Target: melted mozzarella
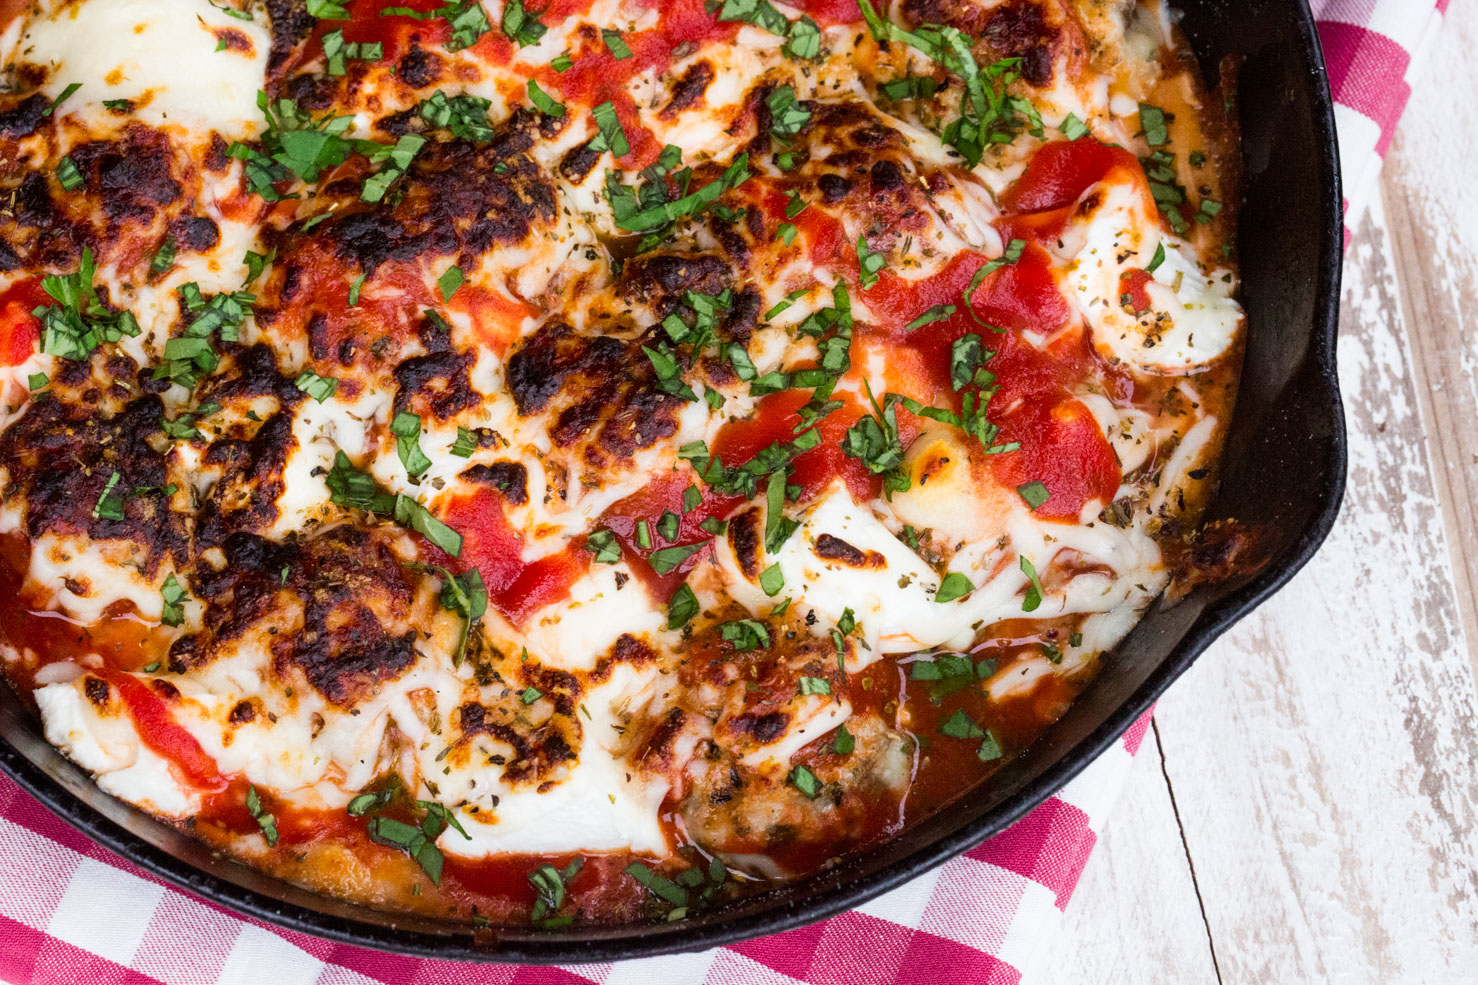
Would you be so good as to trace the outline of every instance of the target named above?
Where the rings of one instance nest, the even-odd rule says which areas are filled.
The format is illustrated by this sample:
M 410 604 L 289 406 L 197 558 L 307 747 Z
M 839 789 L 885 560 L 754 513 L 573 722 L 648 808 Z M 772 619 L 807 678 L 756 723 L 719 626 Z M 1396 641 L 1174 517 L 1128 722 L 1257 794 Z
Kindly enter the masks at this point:
M 261 129 L 261 113 L 255 101 L 263 87 L 271 37 L 264 23 L 235 19 L 205 0 L 179 0 L 166 6 L 141 0 L 84 0 L 62 5 L 29 21 L 18 45 L 19 61 L 51 70 L 43 90 L 54 97 L 72 82 L 82 86 L 58 111 L 62 113 L 100 113 L 103 99 L 127 99 L 134 102 L 133 117 L 156 125 L 179 124 L 197 130 L 215 130 L 228 138 L 247 138 Z M 225 49 L 217 50 L 223 38 L 227 41 Z
M 1242 323 L 1241 308 L 1231 296 L 1235 285 L 1231 271 L 1219 270 L 1203 275 L 1187 244 L 1161 234 L 1154 204 L 1138 177 L 1121 168 L 1083 193 L 1074 214 L 1052 251 L 1062 260 L 1062 280 L 1091 329 L 1095 346 L 1107 358 L 1149 374 L 1176 375 L 1202 370 L 1228 350 Z M 1127 312 L 1121 302 L 1121 277 L 1153 265 L 1160 246 L 1164 256 L 1144 288 L 1151 308 L 1138 314 Z
M 651 602 L 625 562 L 614 565 L 596 564 L 571 587 L 569 600 L 549 606 L 532 618 L 528 634 L 529 644 L 545 663 L 564 670 L 593 671 L 597 662 L 622 635 L 652 638 L 662 632 L 665 622 L 662 613 Z
M 155 814 L 171 818 L 184 818 L 200 810 L 200 794 L 177 780 L 166 761 L 144 746 L 128 714 L 101 715 L 82 693 L 80 682 L 49 684 L 32 692 L 41 713 L 46 738 L 81 766 L 94 773 L 101 790 Z

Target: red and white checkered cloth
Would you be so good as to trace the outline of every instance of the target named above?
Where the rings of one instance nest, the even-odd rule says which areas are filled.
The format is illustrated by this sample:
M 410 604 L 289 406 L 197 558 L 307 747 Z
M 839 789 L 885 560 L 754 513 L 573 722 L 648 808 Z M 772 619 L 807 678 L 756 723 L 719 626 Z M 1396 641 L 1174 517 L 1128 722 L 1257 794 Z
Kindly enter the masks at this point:
M 474 985 L 919 985 L 1014 985 L 1031 977 L 1058 923 L 1149 725 L 1148 715 L 1066 788 L 1007 831 L 966 854 L 855 910 L 798 930 L 708 951 L 614 964 L 546 968 L 472 965 L 399 957 L 332 943 L 247 920 L 168 886 L 92 843 L 0 776 L 0 981 L 16 985 L 434 985 L 452 981 Z M 1346 186 L 1347 221 L 1353 223 L 1373 189 L 1379 165 L 1410 91 L 1408 81 L 1414 53 L 1432 36 L 1450 0 L 1313 0 L 1330 71 Z

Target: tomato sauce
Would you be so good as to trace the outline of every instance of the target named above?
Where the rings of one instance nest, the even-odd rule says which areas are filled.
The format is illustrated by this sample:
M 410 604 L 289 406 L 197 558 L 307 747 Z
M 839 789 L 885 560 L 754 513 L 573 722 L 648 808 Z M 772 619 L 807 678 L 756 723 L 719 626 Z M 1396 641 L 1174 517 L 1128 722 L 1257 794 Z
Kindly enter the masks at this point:
M 0 295 L 0 366 L 16 366 L 25 362 L 33 355 L 40 340 L 42 323 L 32 312 L 39 306 L 51 304 L 51 297 L 44 292 L 39 279 L 20 280 Z
M 429 543 L 423 543 L 422 553 L 455 573 L 477 568 L 486 586 L 489 602 L 514 624 L 519 625 L 538 609 L 568 597 L 570 588 L 588 569 L 590 554 L 574 547 L 526 563 L 522 559 L 525 540 L 506 519 L 501 495 L 485 486 L 473 494 L 451 500 L 441 511 L 441 520 L 463 535 L 461 554 L 454 559 Z

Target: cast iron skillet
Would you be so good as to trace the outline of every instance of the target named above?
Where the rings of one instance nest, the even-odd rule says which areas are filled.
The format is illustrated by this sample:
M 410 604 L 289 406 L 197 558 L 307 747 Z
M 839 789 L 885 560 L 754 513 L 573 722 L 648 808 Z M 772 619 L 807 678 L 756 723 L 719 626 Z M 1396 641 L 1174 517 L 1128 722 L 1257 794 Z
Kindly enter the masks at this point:
M 1224 478 L 1210 516 L 1235 518 L 1262 526 L 1270 536 L 1271 562 L 1237 581 L 1201 586 L 1175 606 L 1155 605 L 1061 720 L 989 782 L 877 849 L 821 874 L 672 924 L 575 927 L 552 933 L 517 927 L 471 934 L 428 918 L 381 913 L 307 892 L 220 857 L 182 833 L 106 795 L 40 736 L 37 722 L 8 688 L 0 688 L 0 768 L 62 818 L 119 854 L 200 897 L 298 931 L 374 948 L 439 958 L 534 963 L 605 961 L 702 948 L 785 930 L 849 909 L 980 843 L 1012 823 L 1056 791 L 1119 737 L 1219 634 L 1288 581 L 1316 550 L 1333 523 L 1343 490 L 1346 449 L 1334 354 L 1342 243 L 1341 196 L 1333 115 L 1320 48 L 1306 0 L 1174 0 L 1185 13 L 1184 28 L 1209 80 L 1225 54 L 1241 57 L 1239 104 L 1246 178 L 1239 233 L 1244 301 L 1250 325 L 1242 383 L 1222 462 Z

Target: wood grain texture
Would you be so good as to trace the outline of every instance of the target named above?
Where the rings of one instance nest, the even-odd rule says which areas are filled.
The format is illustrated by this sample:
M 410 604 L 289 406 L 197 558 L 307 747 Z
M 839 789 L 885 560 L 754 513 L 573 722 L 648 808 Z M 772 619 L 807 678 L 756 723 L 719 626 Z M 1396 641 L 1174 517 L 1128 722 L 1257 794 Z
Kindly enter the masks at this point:
M 1127 985 L 1164 981 L 1182 985 L 1215 985 L 1217 978 L 1208 935 L 1163 770 L 1154 732 L 1147 735 L 1125 787 L 1065 915 L 1059 940 L 1063 946 L 1054 946 L 1035 983 L 1121 983 Z
M 1478 63 L 1471 54 L 1478 48 L 1478 4 L 1453 5 L 1438 42 L 1423 69 L 1420 98 L 1413 99 L 1390 151 L 1382 181 L 1402 306 L 1410 329 L 1414 376 L 1435 466 L 1434 477 L 1444 513 L 1455 578 L 1454 588 L 1469 640 L 1478 640 L 1478 182 L 1474 181 L 1475 135 L 1478 131 Z
M 1350 487 L 1340 522 L 1316 560 L 1283 592 L 1215 647 L 1160 704 L 1159 717 L 1167 772 L 1193 862 L 1223 982 L 1458 983 L 1478 982 L 1478 820 L 1478 775 L 1471 766 L 1478 741 L 1478 700 L 1452 583 L 1389 250 L 1378 203 L 1350 256 L 1340 358 L 1351 437 Z
M 1478 4 L 1454 5 L 1436 49 L 1428 54 L 1383 177 L 1381 198 L 1356 232 L 1347 266 L 1340 363 L 1352 441 L 1350 488 L 1341 519 L 1326 548 L 1286 591 L 1214 647 L 1161 703 L 1157 724 L 1163 755 L 1163 786 L 1139 767 L 1073 902 L 1048 982 L 1177 985 L 1210 980 L 1189 955 L 1214 951 L 1216 980 L 1223 983 L 1369 983 L 1413 985 L 1478 983 L 1478 694 L 1472 673 L 1478 661 L 1478 266 L 1478 182 L 1473 181 L 1478 129 Z M 1183 893 L 1193 873 L 1194 905 Z M 1166 806 L 1179 826 L 1165 829 Z

